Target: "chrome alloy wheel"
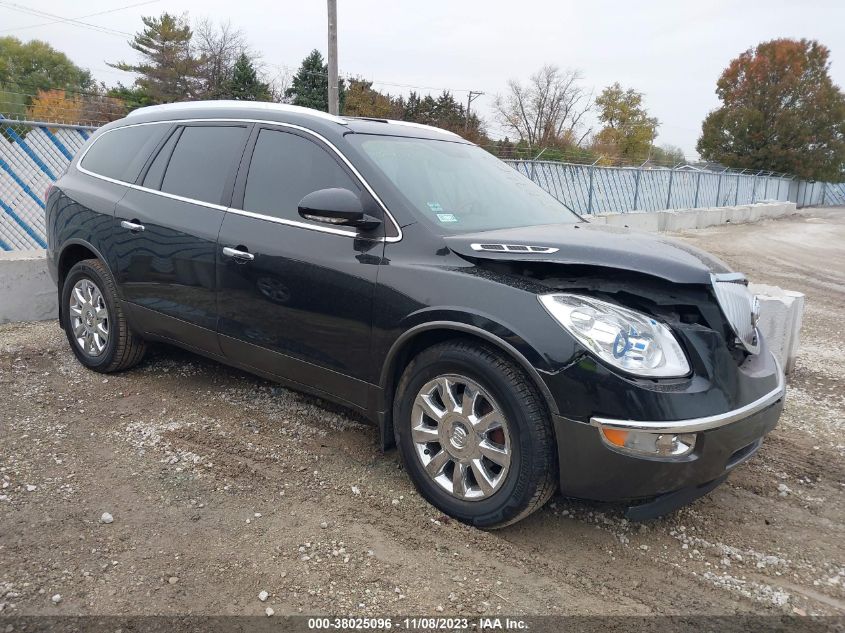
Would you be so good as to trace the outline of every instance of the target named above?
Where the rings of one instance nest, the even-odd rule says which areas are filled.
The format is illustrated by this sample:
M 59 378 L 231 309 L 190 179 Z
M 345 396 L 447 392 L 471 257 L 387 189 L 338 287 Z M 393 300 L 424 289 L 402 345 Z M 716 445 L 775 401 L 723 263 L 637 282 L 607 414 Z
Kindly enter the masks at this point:
M 415 398 L 412 413 L 411 437 L 418 457 L 427 474 L 444 490 L 456 498 L 471 501 L 486 499 L 497 491 L 505 480 L 511 461 L 511 441 L 508 430 L 508 424 L 501 409 L 487 392 L 474 381 L 459 375 L 441 375 L 424 385 Z
M 71 291 L 69 305 L 69 316 L 71 329 L 75 340 L 78 346 L 87 356 L 96 357 L 103 353 L 108 343 L 110 324 L 108 310 L 102 293 L 95 283 L 89 279 L 83 278 L 76 283 Z

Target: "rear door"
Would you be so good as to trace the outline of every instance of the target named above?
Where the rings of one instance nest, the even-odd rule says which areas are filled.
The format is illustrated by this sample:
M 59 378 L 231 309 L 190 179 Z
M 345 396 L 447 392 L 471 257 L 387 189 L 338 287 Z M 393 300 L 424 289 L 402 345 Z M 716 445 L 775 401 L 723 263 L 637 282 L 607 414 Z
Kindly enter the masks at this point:
M 220 232 L 218 256 L 218 295 L 220 339 L 224 354 L 235 362 L 293 381 L 304 387 L 328 393 L 354 405 L 365 406 L 368 382 L 374 382 L 369 357 L 373 296 L 384 245 L 383 227 L 362 237 L 351 227 L 335 227 L 303 219 L 298 213 L 298 202 L 307 194 L 323 188 L 342 187 L 359 194 L 372 214 L 378 214 L 374 201 L 334 150 L 305 132 L 276 126 L 259 126 L 254 132 L 239 174 L 230 211 L 226 215 Z M 232 249 L 249 255 L 246 260 L 230 256 Z
M 216 332 L 215 262 L 217 238 L 230 198 L 235 176 L 251 126 L 247 124 L 202 122 L 176 125 L 136 182 L 117 206 L 114 231 L 117 256 L 117 276 L 135 321 L 142 330 L 208 352 L 219 353 Z

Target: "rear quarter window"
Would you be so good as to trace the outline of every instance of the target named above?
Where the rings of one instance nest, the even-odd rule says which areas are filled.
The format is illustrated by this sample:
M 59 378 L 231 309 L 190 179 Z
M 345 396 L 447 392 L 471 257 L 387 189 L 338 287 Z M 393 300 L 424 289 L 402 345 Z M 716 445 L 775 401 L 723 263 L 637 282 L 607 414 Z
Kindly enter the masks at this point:
M 168 127 L 164 124 L 152 124 L 150 125 L 139 125 L 120 128 L 105 132 L 96 138 L 81 160 L 79 167 L 94 174 L 125 182 L 134 182 L 142 167 Z

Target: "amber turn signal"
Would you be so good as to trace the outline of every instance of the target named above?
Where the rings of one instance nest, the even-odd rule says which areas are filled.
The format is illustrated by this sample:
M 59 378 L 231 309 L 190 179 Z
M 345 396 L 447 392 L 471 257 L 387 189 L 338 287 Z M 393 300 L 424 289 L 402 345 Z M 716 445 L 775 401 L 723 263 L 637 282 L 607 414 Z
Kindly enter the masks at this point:
M 612 429 L 602 429 L 602 433 L 609 443 L 620 447 L 624 447 L 628 435 L 627 431 Z

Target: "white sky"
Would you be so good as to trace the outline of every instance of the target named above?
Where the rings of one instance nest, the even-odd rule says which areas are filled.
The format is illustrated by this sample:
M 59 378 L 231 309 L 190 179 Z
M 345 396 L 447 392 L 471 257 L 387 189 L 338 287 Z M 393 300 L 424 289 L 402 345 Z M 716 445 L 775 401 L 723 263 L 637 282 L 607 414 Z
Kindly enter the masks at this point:
M 546 62 L 582 71 L 586 87 L 597 91 L 615 81 L 643 92 L 648 110 L 661 121 L 657 143 L 678 145 L 692 158 L 704 115 L 719 104 L 714 93 L 716 79 L 732 57 L 759 42 L 777 37 L 816 38 L 831 49 L 832 75 L 839 87 L 845 87 L 845 1 L 790 2 L 781 0 L 733 2 L 717 1 L 640 3 L 581 0 L 459 1 L 339 0 L 339 71 L 373 80 L 379 90 L 406 94 L 409 86 L 451 90 L 463 101 L 469 88 L 487 93 L 472 104 L 486 118 L 490 135 L 501 136 L 492 114 L 492 96 L 503 91 L 508 78 L 524 79 Z M 132 76 L 107 67 L 105 61 L 134 60 L 125 38 L 61 23 L 24 29 L 50 20 L 12 10 L 9 5 L 39 10 L 126 32 L 140 30 L 140 15 L 188 12 L 193 20 L 203 17 L 230 22 L 244 32 L 251 46 L 260 53 L 268 71 L 284 66 L 294 69 L 313 47 L 326 51 L 326 3 L 322 0 L 262 2 L 258 0 L 167 0 L 95 17 L 81 17 L 143 0 L 0 0 L 0 35 L 44 39 L 107 83 L 131 83 Z

